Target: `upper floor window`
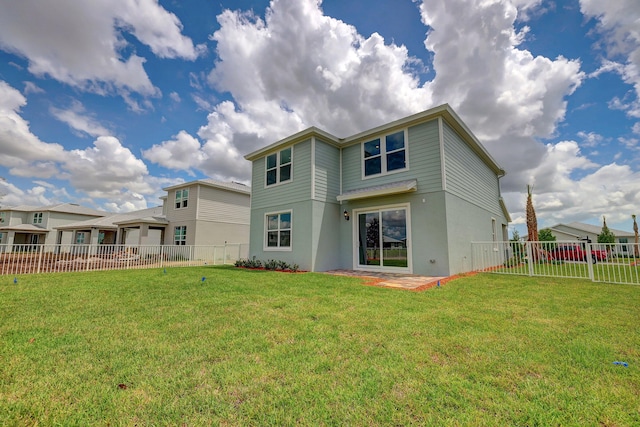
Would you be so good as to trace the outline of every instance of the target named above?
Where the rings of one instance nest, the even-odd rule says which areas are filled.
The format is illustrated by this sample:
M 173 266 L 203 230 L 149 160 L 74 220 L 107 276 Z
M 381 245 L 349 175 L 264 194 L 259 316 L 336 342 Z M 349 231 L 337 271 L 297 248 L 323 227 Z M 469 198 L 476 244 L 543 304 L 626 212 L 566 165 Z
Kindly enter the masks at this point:
M 176 226 L 174 229 L 174 244 L 177 245 L 186 245 L 186 226 Z
M 370 176 L 388 173 L 394 171 L 401 170 L 406 168 L 406 153 L 405 130 L 391 134 L 363 143 L 364 176 Z
M 266 159 L 266 186 L 271 185 L 291 180 L 292 164 L 292 147 L 289 147 L 278 152 L 267 156 Z
M 189 190 L 187 189 L 181 189 L 183 190 L 178 190 L 176 191 L 175 202 L 175 207 L 176 209 L 185 208 L 188 206 Z
M 84 244 L 85 242 L 85 232 L 77 232 L 76 235 L 76 244 Z
M 43 213 L 41 212 L 37 212 L 33 214 L 33 224 L 41 224 L 43 220 Z
M 0 212 L 0 224 L 5 223 L 6 217 L 6 212 Z
M 291 224 L 292 214 L 290 210 L 286 212 L 276 213 L 266 215 L 266 223 L 265 250 L 277 250 L 279 249 L 290 250 L 291 246 L 291 240 L 292 222 Z

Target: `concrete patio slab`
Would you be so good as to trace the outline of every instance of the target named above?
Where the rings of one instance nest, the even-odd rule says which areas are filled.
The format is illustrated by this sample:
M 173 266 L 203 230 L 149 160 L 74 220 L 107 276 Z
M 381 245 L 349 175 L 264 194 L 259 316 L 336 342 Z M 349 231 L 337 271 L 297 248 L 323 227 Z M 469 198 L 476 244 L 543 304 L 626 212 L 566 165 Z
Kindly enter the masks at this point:
M 392 273 L 354 270 L 332 270 L 326 272 L 327 274 L 348 276 L 353 277 L 358 277 L 363 279 L 366 285 L 368 285 L 418 291 L 428 289 L 433 287 L 437 287 L 439 283 L 444 282 L 445 277 L 440 277 L 424 276 L 400 273 Z

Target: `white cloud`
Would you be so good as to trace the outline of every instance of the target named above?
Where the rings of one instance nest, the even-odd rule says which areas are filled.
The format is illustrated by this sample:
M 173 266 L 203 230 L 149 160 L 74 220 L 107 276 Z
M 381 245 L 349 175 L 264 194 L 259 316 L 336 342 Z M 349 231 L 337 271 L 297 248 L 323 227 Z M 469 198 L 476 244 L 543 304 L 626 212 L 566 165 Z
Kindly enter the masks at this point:
M 603 65 L 596 73 L 611 71 L 619 73 L 624 82 L 634 87 L 635 94 L 634 98 L 624 101 L 617 98 L 611 107 L 625 110 L 630 117 L 640 117 L 640 9 L 637 0 L 580 0 L 581 11 L 588 18 L 597 19 L 597 29 L 605 38 L 607 58 L 603 61 Z
M 207 157 L 201 150 L 201 145 L 199 141 L 185 131 L 181 131 L 179 134 L 174 136 L 172 140 L 164 141 L 162 143 L 142 152 L 143 157 L 155 163 L 167 168 L 175 170 L 185 170 L 193 174 L 192 169 L 199 169 L 203 168 Z
M 149 193 L 153 190 L 144 179 L 149 174 L 146 165 L 139 159 L 134 156 L 128 148 L 122 146 L 117 138 L 110 136 L 101 136 L 94 141 L 93 146 L 82 150 L 71 150 L 63 166 L 66 173 L 65 177 L 75 188 L 83 191 L 93 197 L 113 197 L 127 190 L 139 193 Z
M 99 136 L 90 148 L 67 151 L 60 145 L 40 141 L 29 129 L 29 124 L 20 115 L 20 109 L 26 105 L 26 100 L 20 92 L 3 81 L 0 81 L 0 165 L 7 167 L 11 175 L 18 177 L 66 180 L 76 189 L 93 198 L 113 200 L 117 204 L 127 202 L 138 208 L 147 207 L 143 203 L 145 197 L 153 196 L 154 203 L 165 184 L 175 182 L 175 180 L 150 177 L 146 165 L 116 138 L 111 136 Z M 3 199 L 3 204 L 11 205 L 31 203 L 36 204 L 48 204 L 54 199 L 69 199 L 56 188 L 51 188 L 38 184 L 27 192 L 22 192 L 14 186 L 9 187 L 11 191 Z M 84 111 L 80 104 L 75 103 L 70 110 L 53 110 L 54 114 L 77 129 L 92 135 L 98 135 L 102 132 L 108 132 L 89 117 L 80 115 L 76 111 Z
M 20 92 L 0 79 L 0 165 L 12 168 L 14 170 L 19 170 L 27 166 L 29 162 L 40 162 L 61 161 L 64 156 L 64 150 L 61 145 L 42 142 L 30 131 L 29 123 L 20 116 L 20 109 L 26 105 L 26 100 Z
M 182 102 L 181 101 L 180 95 L 176 92 L 171 92 L 169 96 L 174 102 L 178 103 Z
M 540 228 L 551 226 L 557 223 L 576 221 L 585 221 L 605 215 L 612 223 L 625 221 L 640 203 L 640 172 L 632 170 L 628 165 L 610 164 L 601 166 L 594 163 L 581 154 L 578 144 L 574 141 L 563 141 L 556 144 L 548 144 L 544 161 L 537 166 L 533 174 L 535 178 L 531 182 L 534 186 L 534 205 L 539 221 Z M 523 191 L 517 192 L 506 193 L 505 198 L 511 210 L 514 224 L 524 224 L 525 195 Z M 574 179 L 574 174 L 578 171 L 585 171 L 582 178 Z
M 52 204 L 52 200 L 46 197 L 47 188 L 41 185 L 37 185 L 27 190 L 23 190 L 10 182 L 11 181 L 0 180 L 0 192 L 3 196 L 0 200 L 0 206 L 6 207 L 6 206 L 29 205 L 37 206 L 38 205 L 47 205 Z
M 78 133 L 85 134 L 96 137 L 109 135 L 112 133 L 103 126 L 91 115 L 87 114 L 83 104 L 76 100 L 72 102 L 72 105 L 67 109 L 61 109 L 53 107 L 50 107 L 51 114 L 59 120 L 67 124 Z
M 29 81 L 25 81 L 24 84 L 25 86 L 24 93 L 28 95 L 29 94 L 34 94 L 45 93 L 45 91 L 34 83 Z
M 604 141 L 604 137 L 594 132 L 587 132 L 581 131 L 576 134 L 583 140 L 581 145 L 587 147 L 594 147 L 600 145 Z
M 61 0 L 55 2 L 0 0 L 0 48 L 27 58 L 29 71 L 37 76 L 48 76 L 80 89 L 101 94 L 112 93 L 126 94 L 133 92 L 146 96 L 157 96 L 160 92 L 151 82 L 143 67 L 145 59 L 135 54 L 124 57 L 128 44 L 121 33 L 128 32 L 150 48 L 157 57 L 195 59 L 203 48 L 194 46 L 191 40 L 181 34 L 182 26 L 177 17 L 163 8 L 154 0 L 95 0 L 88 2 Z
M 529 29 L 515 30 L 518 19 L 525 20 L 545 12 L 539 0 L 502 1 L 454 0 L 443 2 L 424 1 L 420 5 L 422 20 L 430 28 L 424 45 L 433 53 L 434 79 L 422 85 L 413 72 L 414 60 L 405 47 L 387 43 L 376 32 L 366 39 L 351 25 L 324 15 L 317 0 L 292 1 L 274 0 L 262 20 L 252 12 L 226 11 L 217 17 L 221 27 L 210 37 L 216 42 L 218 58 L 208 80 L 218 91 L 230 93 L 233 99 L 216 104 L 198 133 L 201 143 L 195 139 L 184 145 L 178 139 L 153 147 L 148 154 L 154 153 L 156 161 L 198 169 L 210 175 L 237 176 L 239 169 L 248 179 L 249 167 L 242 166 L 242 155 L 313 124 L 339 136 L 345 136 L 442 103 L 450 103 L 509 173 L 502 182 L 504 191 L 522 191 L 549 161 L 559 161 L 560 155 L 550 156 L 541 139 L 552 137 L 566 113 L 566 98 L 578 88 L 585 77 L 579 61 L 560 57 L 552 59 L 534 55 L 519 47 Z M 571 183 L 561 168 L 550 167 L 544 179 L 538 179 L 541 190 L 561 189 L 553 182 Z M 561 144 L 555 150 L 563 152 L 562 161 L 585 167 L 589 163 L 580 153 Z M 197 86 L 199 79 L 193 74 L 191 84 Z M 169 160 L 174 150 L 178 161 Z

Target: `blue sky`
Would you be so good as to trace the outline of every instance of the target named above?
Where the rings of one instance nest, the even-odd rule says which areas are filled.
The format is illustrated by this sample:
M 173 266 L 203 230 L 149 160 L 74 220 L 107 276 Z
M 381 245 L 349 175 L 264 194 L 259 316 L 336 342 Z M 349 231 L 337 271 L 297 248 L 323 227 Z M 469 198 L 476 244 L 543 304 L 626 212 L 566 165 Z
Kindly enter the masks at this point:
M 249 166 L 243 155 L 312 125 L 342 137 L 448 102 L 508 173 L 500 182 L 515 228 L 523 231 L 526 184 L 534 184 L 534 200 L 540 228 L 571 220 L 599 224 L 604 214 L 610 227 L 631 231 L 631 215 L 640 213 L 640 4 L 635 0 L 581 0 L 558 2 L 535 0 L 425 0 L 341 0 L 211 1 L 97 0 L 83 3 L 0 0 L 0 166 L 2 205 L 74 202 L 109 211 L 126 211 L 159 205 L 163 187 L 203 177 L 249 182 Z

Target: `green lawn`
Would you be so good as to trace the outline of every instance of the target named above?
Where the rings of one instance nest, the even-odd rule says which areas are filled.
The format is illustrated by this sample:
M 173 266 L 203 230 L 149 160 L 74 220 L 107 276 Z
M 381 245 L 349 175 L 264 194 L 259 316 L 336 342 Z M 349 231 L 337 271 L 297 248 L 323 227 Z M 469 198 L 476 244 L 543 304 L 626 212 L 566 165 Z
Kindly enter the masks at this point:
M 585 280 L 538 278 L 486 274 L 462 278 L 421 293 L 364 286 L 356 278 L 241 270 L 225 267 L 163 269 L 38 275 L 0 278 L 0 425 L 439 425 L 570 425 L 640 426 L 640 286 L 595 284 Z M 628 368 L 612 362 L 627 361 Z

